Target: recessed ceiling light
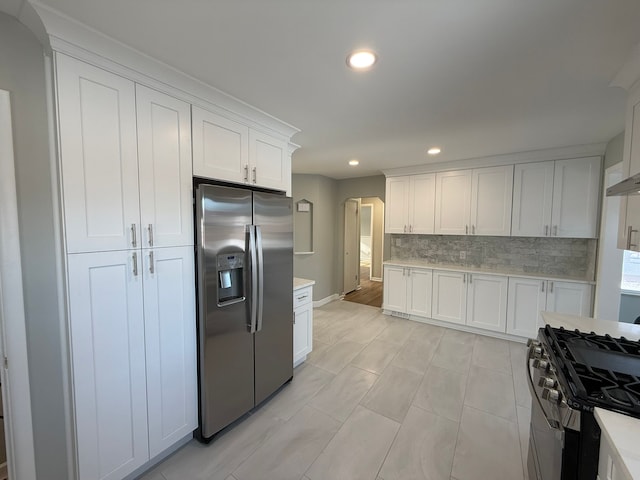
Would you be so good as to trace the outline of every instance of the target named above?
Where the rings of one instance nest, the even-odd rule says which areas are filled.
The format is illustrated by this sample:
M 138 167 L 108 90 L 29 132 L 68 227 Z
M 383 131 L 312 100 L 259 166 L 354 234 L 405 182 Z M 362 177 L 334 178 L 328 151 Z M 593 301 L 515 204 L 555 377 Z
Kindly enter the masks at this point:
M 350 166 L 355 166 L 359 165 L 359 160 L 355 159 L 353 159 L 348 162 Z
M 352 69 L 360 71 L 368 69 L 375 64 L 377 60 L 377 56 L 373 51 L 369 50 L 359 50 L 355 51 L 348 55 L 347 60 L 347 65 Z
M 441 153 L 441 149 L 437 147 L 431 147 L 433 148 L 429 148 L 427 152 L 430 155 L 436 155 L 440 153 Z

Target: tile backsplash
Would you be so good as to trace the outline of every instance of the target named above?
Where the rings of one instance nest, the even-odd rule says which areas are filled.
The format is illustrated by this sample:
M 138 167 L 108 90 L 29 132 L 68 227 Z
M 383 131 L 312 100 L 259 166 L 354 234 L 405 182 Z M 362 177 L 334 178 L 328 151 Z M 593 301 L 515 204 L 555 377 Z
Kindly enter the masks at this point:
M 508 273 L 544 274 L 580 278 L 593 281 L 595 274 L 597 239 L 510 237 L 427 235 L 391 235 L 391 260 L 418 260 L 436 264 L 471 267 L 502 271 Z M 465 252 L 466 259 L 460 259 L 460 252 Z

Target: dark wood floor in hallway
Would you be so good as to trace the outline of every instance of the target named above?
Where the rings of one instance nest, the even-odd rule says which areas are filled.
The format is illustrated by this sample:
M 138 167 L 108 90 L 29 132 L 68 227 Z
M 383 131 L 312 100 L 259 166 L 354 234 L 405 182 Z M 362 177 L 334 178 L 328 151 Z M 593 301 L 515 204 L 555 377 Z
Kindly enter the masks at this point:
M 369 267 L 365 266 L 361 266 L 360 271 L 360 289 L 356 290 L 345 295 L 344 300 L 369 306 L 380 307 L 382 306 L 383 292 L 383 284 L 384 283 L 370 280 Z

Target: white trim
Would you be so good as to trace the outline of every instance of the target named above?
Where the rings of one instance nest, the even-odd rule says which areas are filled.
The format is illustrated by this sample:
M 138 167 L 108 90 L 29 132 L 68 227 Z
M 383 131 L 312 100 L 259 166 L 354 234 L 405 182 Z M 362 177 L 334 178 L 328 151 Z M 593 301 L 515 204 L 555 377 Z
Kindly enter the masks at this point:
M 47 31 L 51 48 L 96 66 L 110 71 L 144 85 L 231 119 L 268 134 L 278 136 L 288 143 L 291 136 L 301 130 L 276 118 L 271 115 L 182 72 L 100 32 L 87 26 L 68 16 L 40 2 L 34 0 L 29 2 L 40 17 Z M 288 147 L 292 153 L 298 146 L 292 143 Z
M 27 480 L 36 478 L 30 390 L 28 371 L 28 362 L 21 261 L 15 175 L 10 99 L 10 93 L 0 89 L 0 325 L 2 329 L 2 349 L 8 360 L 8 369 L 1 368 L 2 384 L 9 478 Z
M 382 277 L 370 277 L 370 281 L 377 282 L 381 282 L 383 281 Z
M 337 300 L 341 298 L 341 296 L 337 294 L 333 294 L 331 295 L 326 297 L 320 300 L 316 301 L 313 302 L 313 307 L 316 308 L 323 306 L 333 301 Z
M 599 156 L 603 156 L 606 149 L 606 143 L 593 144 L 520 152 L 508 154 L 457 160 L 422 165 L 381 170 L 386 177 L 429 173 L 483 167 L 511 165 L 525 163 Z

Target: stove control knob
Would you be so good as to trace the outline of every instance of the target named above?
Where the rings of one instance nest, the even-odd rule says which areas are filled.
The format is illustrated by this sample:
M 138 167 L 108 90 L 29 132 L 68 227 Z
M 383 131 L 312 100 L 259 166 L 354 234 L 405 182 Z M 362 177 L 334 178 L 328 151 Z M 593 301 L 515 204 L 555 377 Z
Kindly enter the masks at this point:
M 557 383 L 555 379 L 548 377 L 541 377 L 538 383 L 540 387 L 549 388 L 547 389 L 552 389 L 556 387 Z
M 534 346 L 534 348 L 532 350 L 533 358 L 538 358 L 542 357 L 543 351 L 542 347 L 540 346 Z
M 543 359 L 535 359 L 533 363 L 534 368 L 545 371 L 546 372 L 549 370 L 550 366 L 548 361 Z
M 553 403 L 560 404 L 562 400 L 562 396 L 560 392 L 556 389 L 548 388 L 544 388 L 542 392 L 542 398 L 547 400 Z
M 531 345 L 538 346 L 540 345 L 540 343 L 539 341 L 535 339 L 529 338 L 527 341 L 527 347 L 530 347 Z

